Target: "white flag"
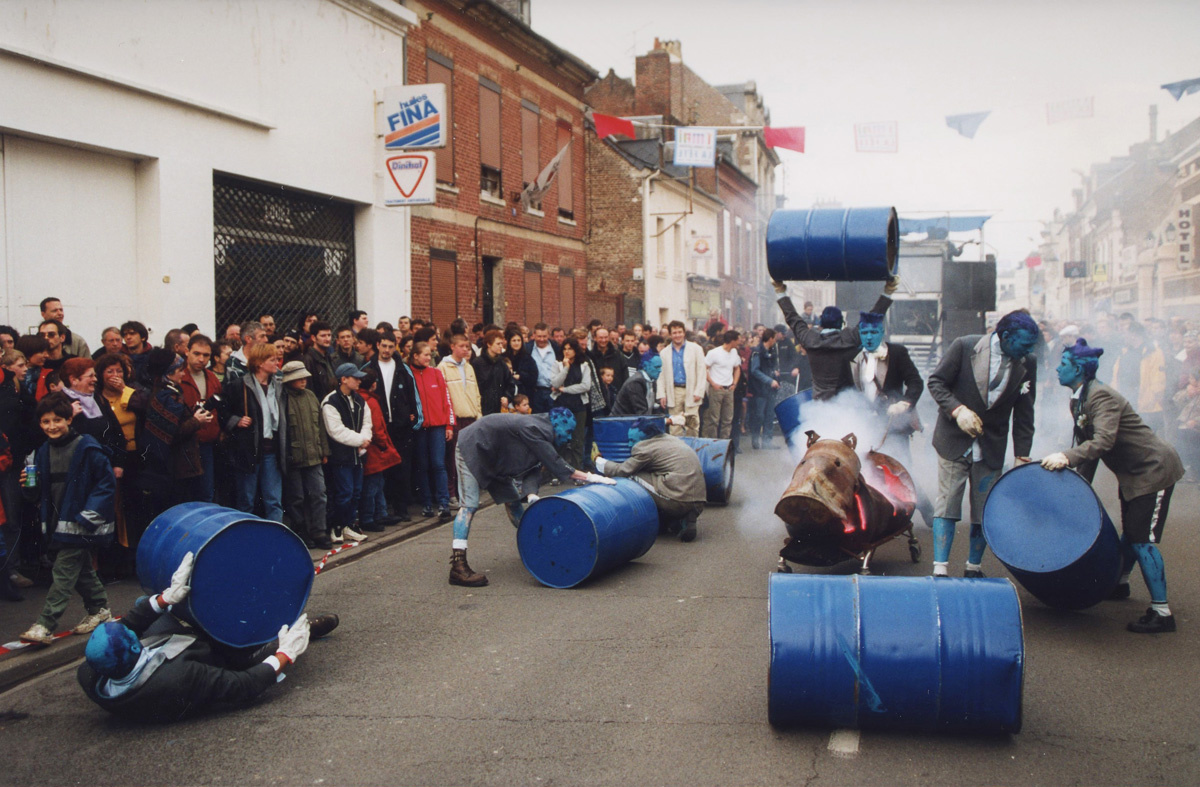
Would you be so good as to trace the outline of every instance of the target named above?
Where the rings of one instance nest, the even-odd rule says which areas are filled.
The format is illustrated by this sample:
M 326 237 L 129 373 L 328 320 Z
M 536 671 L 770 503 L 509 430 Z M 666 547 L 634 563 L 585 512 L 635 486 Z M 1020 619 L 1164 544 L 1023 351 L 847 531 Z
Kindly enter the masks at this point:
M 521 193 L 521 203 L 527 211 L 532 205 L 540 202 L 550 187 L 561 165 L 563 159 L 571 147 L 572 139 L 567 142 L 550 161 L 533 182 L 527 185 Z

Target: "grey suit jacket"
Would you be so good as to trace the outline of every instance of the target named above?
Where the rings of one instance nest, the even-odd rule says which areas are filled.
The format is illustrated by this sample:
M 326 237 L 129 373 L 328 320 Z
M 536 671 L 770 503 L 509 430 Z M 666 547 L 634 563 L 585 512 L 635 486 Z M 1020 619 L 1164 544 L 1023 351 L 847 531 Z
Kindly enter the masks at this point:
M 666 499 L 686 503 L 705 502 L 707 497 L 704 473 L 696 452 L 679 438 L 671 435 L 661 434 L 642 440 L 633 446 L 630 457 L 623 463 L 607 462 L 604 467 L 604 474 L 614 477 L 638 477 L 652 486 L 655 493 Z
M 1101 459 L 1117 477 L 1121 496 L 1127 501 L 1168 488 L 1184 476 L 1184 467 L 1175 449 L 1156 435 L 1134 410 L 1131 404 L 1115 389 L 1097 380 L 1086 383 L 1079 401 L 1071 401 L 1072 413 L 1075 420 L 1074 435 L 1076 445 L 1064 452 L 1070 462 L 1089 483 L 1093 478 Z
M 1013 361 L 1005 389 L 990 409 L 987 405 L 987 387 L 989 383 L 990 335 L 970 335 L 956 339 L 948 348 L 928 380 L 927 388 L 939 407 L 939 414 L 931 441 L 940 456 L 948 460 L 959 458 L 971 448 L 973 439 L 960 429 L 951 413 L 960 405 L 964 405 L 979 416 L 983 424 L 983 434 L 979 437 L 984 465 L 997 470 L 1003 466 L 1011 414 L 1014 454 L 1019 457 L 1029 457 L 1034 433 L 1034 407 L 1036 391 L 1036 360 L 1031 356 Z

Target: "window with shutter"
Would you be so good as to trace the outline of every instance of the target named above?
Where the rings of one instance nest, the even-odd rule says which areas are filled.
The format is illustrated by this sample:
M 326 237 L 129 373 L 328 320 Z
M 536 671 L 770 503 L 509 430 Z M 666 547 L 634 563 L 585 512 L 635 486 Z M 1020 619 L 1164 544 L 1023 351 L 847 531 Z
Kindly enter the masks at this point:
M 438 328 L 444 330 L 457 317 L 456 288 L 457 277 L 456 252 L 437 249 L 430 249 L 431 284 L 431 318 Z
M 575 278 L 572 271 L 567 272 L 566 270 L 560 274 L 559 281 L 560 296 L 559 300 L 560 306 L 560 326 L 569 331 L 575 324 L 575 310 L 574 306 L 575 290 Z
M 538 106 L 522 99 L 521 106 L 522 130 L 522 188 L 535 181 L 540 171 L 539 152 L 539 111 Z M 533 206 L 540 210 L 541 205 Z
M 533 325 L 541 321 L 542 309 L 541 271 L 527 269 L 524 274 L 525 284 L 525 307 L 524 320 L 526 325 Z
M 481 77 L 479 87 L 479 121 L 481 170 L 480 177 L 480 192 L 502 200 L 501 175 L 501 98 L 499 85 Z
M 557 174 L 558 194 L 558 210 L 559 216 L 569 219 L 574 219 L 573 188 L 573 170 L 572 161 L 574 157 L 574 151 L 570 151 L 562 160 Z M 557 140 L 556 151 L 560 151 L 571 142 L 572 135 L 571 126 L 559 122 L 557 126 Z
M 446 104 L 442 127 L 446 130 L 446 147 L 435 151 L 437 181 L 447 183 L 454 183 L 454 134 L 453 111 L 453 77 L 452 62 L 436 53 L 429 53 L 427 61 L 427 82 L 444 84 L 446 89 Z

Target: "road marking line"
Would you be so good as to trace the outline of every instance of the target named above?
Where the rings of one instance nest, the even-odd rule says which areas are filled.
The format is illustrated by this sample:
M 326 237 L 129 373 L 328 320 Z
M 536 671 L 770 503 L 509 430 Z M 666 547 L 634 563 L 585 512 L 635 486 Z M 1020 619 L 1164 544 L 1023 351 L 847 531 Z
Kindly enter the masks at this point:
M 831 734 L 827 748 L 833 756 L 843 758 L 852 758 L 857 756 L 860 742 L 860 731 L 855 729 L 838 729 Z

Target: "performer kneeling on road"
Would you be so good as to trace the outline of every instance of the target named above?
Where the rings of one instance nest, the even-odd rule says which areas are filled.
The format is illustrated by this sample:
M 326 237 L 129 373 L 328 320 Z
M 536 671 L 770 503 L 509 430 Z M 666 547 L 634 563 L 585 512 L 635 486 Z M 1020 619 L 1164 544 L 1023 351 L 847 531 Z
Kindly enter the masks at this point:
M 209 640 L 201 630 L 186 627 L 168 613 L 170 606 L 182 603 L 188 596 L 194 556 L 189 551 L 173 574 L 170 587 L 154 598 L 141 597 L 121 621 L 110 621 L 95 628 L 85 648 L 85 663 L 79 666 L 77 678 L 87 697 L 112 714 L 138 721 L 176 721 L 215 706 L 247 704 L 280 679 L 283 670 L 305 652 L 310 638 L 328 635 L 339 623 L 336 614 L 321 615 L 310 621 L 305 613 L 292 625 L 281 627 L 277 640 L 257 648 L 235 649 Z
M 564 461 L 556 450 L 570 441 L 576 424 L 574 415 L 567 408 L 555 408 L 545 415 L 527 415 L 512 413 L 496 413 L 483 417 L 460 431 L 455 452 L 460 508 L 454 522 L 449 584 L 473 587 L 485 586 L 489 582 L 485 574 L 474 572 L 468 565 L 466 552 L 471 521 L 480 504 L 480 491 L 486 489 L 496 503 L 504 504 L 514 527 L 519 524 L 526 503 L 536 502 L 542 466 L 561 481 L 571 479 L 594 483 L 616 484 L 606 477 L 573 469 Z
M 938 453 L 938 490 L 934 513 L 934 576 L 946 576 L 956 523 L 961 519 L 963 491 L 970 484 L 971 523 L 969 555 L 964 576 L 968 578 L 982 578 L 981 564 L 986 545 L 981 525 L 983 506 L 990 488 L 1002 473 L 1011 415 L 1014 454 L 1019 465 L 1028 462 L 1034 433 L 1034 407 L 1036 391 L 1036 360 L 1029 356 L 1037 341 L 1040 328 L 1026 312 L 1014 311 L 1002 317 L 991 335 L 958 337 L 948 348 L 928 380 L 928 389 L 940 409 L 931 444 Z
M 806 351 L 812 374 L 812 397 L 817 400 L 831 399 L 838 393 L 854 386 L 850 371 L 850 362 L 859 352 L 861 343 L 858 326 L 845 329 L 842 311 L 835 306 L 826 307 L 820 316 L 820 329 L 812 329 L 795 309 L 783 283 L 773 282 L 774 289 L 779 294 L 777 299 L 788 326 L 794 334 L 796 344 Z M 899 286 L 899 277 L 893 276 L 886 283 L 884 291 L 872 309 L 872 313 L 883 315 L 892 303 L 891 296 Z
M 851 362 L 851 373 L 855 386 L 872 405 L 882 421 L 886 421 L 885 449 L 881 446 L 880 450 L 896 459 L 907 468 L 912 468 L 911 435 L 922 426 L 914 408 L 924 391 L 925 385 L 905 346 L 897 343 L 884 341 L 884 315 L 870 312 L 861 312 L 859 322 L 861 349 Z M 928 526 L 933 527 L 933 507 L 920 485 L 916 485 L 917 507 Z
M 607 476 L 631 478 L 650 493 L 660 514 L 660 518 L 676 522 L 683 519 L 684 525 L 679 532 L 680 541 L 692 542 L 697 536 L 697 518 L 704 509 L 707 495 L 703 469 L 696 452 L 678 437 L 664 433 L 661 421 L 655 418 L 643 418 L 636 421 L 627 431 L 632 453 L 622 464 L 594 456 L 596 468 Z
M 1102 348 L 1090 347 L 1082 337 L 1063 351 L 1057 374 L 1060 384 L 1073 390 L 1070 406 L 1074 424 L 1073 448 L 1044 457 L 1041 463 L 1049 471 L 1075 467 L 1090 483 L 1101 459 L 1118 479 L 1121 510 L 1123 567 L 1120 581 L 1110 598 L 1121 599 L 1130 597 L 1129 577 L 1135 561 L 1139 566 L 1151 597 L 1151 606 L 1141 618 L 1128 624 L 1128 630 L 1137 633 L 1175 632 L 1177 626 L 1168 606 L 1164 563 L 1159 548 L 1174 486 L 1185 474 L 1177 451 L 1155 434 L 1120 393 L 1095 378 Z

